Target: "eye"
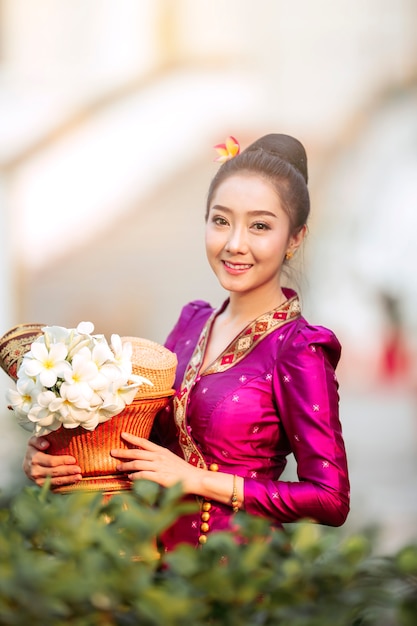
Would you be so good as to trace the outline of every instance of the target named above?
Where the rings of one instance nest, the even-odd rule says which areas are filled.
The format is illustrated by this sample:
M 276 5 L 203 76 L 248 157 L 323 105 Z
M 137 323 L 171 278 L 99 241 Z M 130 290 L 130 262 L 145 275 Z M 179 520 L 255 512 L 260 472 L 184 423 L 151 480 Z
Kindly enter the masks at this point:
M 220 216 L 213 216 L 212 221 L 215 224 L 219 226 L 226 226 L 228 223 L 226 219 L 224 217 Z
M 252 227 L 253 229 L 259 231 L 266 230 L 270 230 L 270 226 L 268 224 L 261 222 L 257 222 L 252 225 Z

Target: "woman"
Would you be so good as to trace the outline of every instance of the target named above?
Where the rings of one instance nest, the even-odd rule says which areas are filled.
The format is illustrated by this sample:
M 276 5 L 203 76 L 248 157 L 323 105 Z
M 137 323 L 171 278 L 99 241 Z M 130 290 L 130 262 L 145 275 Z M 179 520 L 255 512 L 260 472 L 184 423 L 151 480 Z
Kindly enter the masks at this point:
M 290 136 L 271 134 L 256 141 L 245 150 L 222 164 L 209 187 L 206 218 L 206 252 L 211 267 L 229 297 L 218 310 L 199 300 L 186 305 L 165 345 L 179 357 L 175 386 L 177 393 L 172 403 L 157 419 L 152 440 L 139 439 L 127 433 L 123 437 L 136 448 L 111 451 L 120 462 L 119 469 L 128 473 L 132 480 L 148 479 L 167 487 L 180 481 L 188 498 L 198 496 L 201 511 L 181 518 L 163 537 L 167 550 L 182 541 L 203 545 L 211 532 L 230 528 L 233 513 L 240 509 L 269 518 L 273 527 L 307 518 L 323 524 L 338 526 L 345 521 L 349 508 L 349 486 L 346 456 L 338 414 L 338 385 L 334 372 L 340 356 L 340 343 L 329 329 L 309 324 L 301 315 L 299 301 L 295 292 L 281 287 L 282 269 L 303 242 L 309 210 L 306 153 L 300 142 Z M 73 457 L 53 457 L 43 452 L 49 446 L 44 439 L 31 438 L 24 463 L 26 474 L 40 485 L 52 473 L 52 484 L 67 484 L 81 479 L 80 470 Z M 279 480 L 291 451 L 295 456 L 299 481 L 291 482 Z

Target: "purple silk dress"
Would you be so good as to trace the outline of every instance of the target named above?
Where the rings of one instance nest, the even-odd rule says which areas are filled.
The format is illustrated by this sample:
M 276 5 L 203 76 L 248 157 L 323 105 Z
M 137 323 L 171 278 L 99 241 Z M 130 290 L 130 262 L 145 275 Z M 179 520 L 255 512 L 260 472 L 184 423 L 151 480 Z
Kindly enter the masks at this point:
M 154 433 L 159 442 L 182 456 L 189 462 L 199 467 L 209 468 L 212 463 L 217 464 L 219 471 L 244 477 L 244 509 L 249 513 L 269 518 L 272 526 L 280 528 L 283 523 L 309 518 L 326 525 L 337 526 L 343 524 L 349 511 L 349 485 L 346 455 L 338 413 L 338 386 L 335 371 L 340 355 L 340 345 L 334 334 L 324 327 L 311 325 L 301 316 L 298 298 L 292 290 L 284 290 L 288 299 L 282 306 L 262 316 L 246 327 L 217 360 L 203 372 L 200 368 L 213 319 L 227 304 L 217 311 L 205 302 L 195 301 L 185 306 L 165 345 L 178 356 L 178 366 L 175 384 L 177 393 L 172 403 L 158 416 Z M 198 545 L 202 526 L 200 511 L 180 518 L 161 538 L 167 550 L 182 542 Z M 208 539 L 212 532 L 229 528 L 233 517 L 231 506 L 211 501 Z M 289 453 L 294 453 L 297 465 L 298 482 L 280 481 Z

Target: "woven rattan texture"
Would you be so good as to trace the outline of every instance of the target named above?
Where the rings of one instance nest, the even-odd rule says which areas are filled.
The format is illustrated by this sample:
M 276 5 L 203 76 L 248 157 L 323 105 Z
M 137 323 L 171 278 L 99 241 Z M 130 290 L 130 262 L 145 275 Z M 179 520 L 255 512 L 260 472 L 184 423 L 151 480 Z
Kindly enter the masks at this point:
M 174 383 L 177 364 L 177 359 L 176 355 L 162 345 L 146 339 L 135 337 L 122 337 L 123 342 L 129 341 L 132 345 L 132 353 L 133 373 L 149 379 L 153 383 L 153 387 L 146 385 L 142 385 L 138 390 L 136 398 L 146 397 L 146 398 L 172 395 L 173 391 L 172 388 Z
M 60 428 L 46 436 L 50 444 L 48 453 L 56 455 L 70 455 L 74 457 L 81 468 L 83 476 L 83 480 L 75 485 L 53 488 L 57 492 L 67 492 L 83 490 L 108 492 L 129 489 L 131 484 L 126 475 L 116 471 L 116 466 L 118 461 L 109 455 L 112 448 L 127 448 L 134 447 L 127 444 L 121 437 L 121 432 L 128 432 L 136 436 L 148 438 L 150 434 L 155 417 L 169 402 L 169 396 L 151 399 L 136 399 L 118 415 L 105 422 L 98 425 L 95 430 L 89 431 L 81 427 L 73 429 Z

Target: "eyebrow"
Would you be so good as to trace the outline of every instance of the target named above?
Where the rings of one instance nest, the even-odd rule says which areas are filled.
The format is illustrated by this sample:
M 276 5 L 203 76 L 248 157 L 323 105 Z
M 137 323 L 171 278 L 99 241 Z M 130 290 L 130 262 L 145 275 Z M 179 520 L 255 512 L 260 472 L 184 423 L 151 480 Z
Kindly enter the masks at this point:
M 249 215 L 254 217 L 259 216 L 269 216 L 277 219 L 277 215 L 275 213 L 265 210 L 259 209 L 261 210 L 252 210 L 248 212 Z M 210 210 L 212 211 L 215 210 L 220 210 L 224 212 L 229 214 L 233 212 L 230 208 L 220 205 L 213 205 Z

